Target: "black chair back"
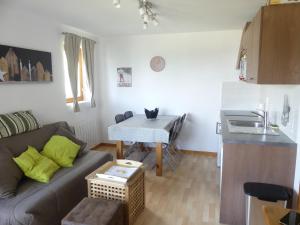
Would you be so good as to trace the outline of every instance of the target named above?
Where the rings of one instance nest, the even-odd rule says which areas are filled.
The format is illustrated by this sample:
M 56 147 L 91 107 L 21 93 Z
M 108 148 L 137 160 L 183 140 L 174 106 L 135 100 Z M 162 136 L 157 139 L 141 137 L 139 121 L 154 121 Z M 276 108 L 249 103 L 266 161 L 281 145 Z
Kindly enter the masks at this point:
M 184 122 L 186 118 L 186 114 L 184 114 L 184 116 L 183 114 L 179 120 L 180 121 L 176 128 L 175 135 L 174 139 L 176 140 L 178 136 L 179 136 L 181 131 L 183 127 Z
M 126 111 L 124 114 L 124 116 L 125 120 L 129 118 L 133 117 L 133 112 L 131 111 Z
M 125 120 L 125 118 L 123 114 L 118 114 L 115 116 L 115 120 L 117 124 Z
M 173 124 L 171 129 L 170 130 L 169 140 L 169 144 L 174 142 L 176 138 L 177 134 L 177 131 L 180 125 L 180 119 L 182 118 L 179 118 L 175 120 Z

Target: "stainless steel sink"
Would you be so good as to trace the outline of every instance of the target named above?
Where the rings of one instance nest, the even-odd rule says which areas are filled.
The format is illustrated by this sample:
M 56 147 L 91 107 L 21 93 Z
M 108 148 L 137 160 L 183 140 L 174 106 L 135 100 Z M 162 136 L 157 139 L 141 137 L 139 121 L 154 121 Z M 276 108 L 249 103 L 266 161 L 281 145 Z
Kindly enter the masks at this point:
M 250 134 L 265 135 L 279 135 L 279 133 L 271 128 L 264 129 L 264 125 L 262 121 L 235 120 L 227 120 L 228 128 L 229 132 L 232 133 Z
M 264 127 L 263 123 L 259 121 L 250 121 L 234 120 L 229 120 L 229 122 L 232 126 L 245 127 L 255 127 L 257 128 Z

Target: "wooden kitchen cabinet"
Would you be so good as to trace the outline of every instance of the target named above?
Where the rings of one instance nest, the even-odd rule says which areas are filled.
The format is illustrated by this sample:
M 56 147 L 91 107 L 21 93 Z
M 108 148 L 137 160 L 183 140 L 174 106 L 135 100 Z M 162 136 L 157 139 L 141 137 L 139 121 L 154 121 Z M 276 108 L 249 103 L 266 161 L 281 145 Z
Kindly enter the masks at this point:
M 281 145 L 276 145 L 244 144 L 224 144 L 223 147 L 222 173 L 221 190 L 220 220 L 221 224 L 238 225 L 246 224 L 246 200 L 243 188 L 244 183 L 249 182 L 260 182 L 280 185 L 293 188 L 296 162 L 296 145 L 287 146 Z
M 294 3 L 292 4 L 286 4 L 266 6 L 261 8 L 253 20 L 247 23 L 244 29 L 242 36 L 239 53 L 237 66 L 239 69 L 241 57 L 246 53 L 247 65 L 247 71 L 245 79 L 246 82 L 261 84 L 300 84 L 300 7 L 300 3 Z

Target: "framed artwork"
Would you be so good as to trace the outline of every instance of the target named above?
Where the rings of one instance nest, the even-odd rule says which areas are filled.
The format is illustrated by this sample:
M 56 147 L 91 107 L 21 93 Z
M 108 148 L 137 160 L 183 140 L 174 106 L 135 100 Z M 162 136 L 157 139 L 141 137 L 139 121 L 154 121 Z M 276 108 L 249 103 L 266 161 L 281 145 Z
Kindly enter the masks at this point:
M 132 68 L 128 67 L 124 67 L 122 68 L 117 68 L 117 86 L 120 87 L 132 87 Z
M 51 52 L 46 52 L 34 50 L 15 47 L 12 46 L 0 45 L 0 83 L 37 82 L 53 82 Z

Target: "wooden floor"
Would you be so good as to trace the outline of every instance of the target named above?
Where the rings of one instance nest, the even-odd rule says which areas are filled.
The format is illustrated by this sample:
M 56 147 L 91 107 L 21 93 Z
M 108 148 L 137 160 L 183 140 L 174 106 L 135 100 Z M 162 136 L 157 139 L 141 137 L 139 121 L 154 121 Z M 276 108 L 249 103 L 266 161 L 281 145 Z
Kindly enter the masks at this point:
M 135 225 L 219 225 L 219 170 L 216 166 L 216 158 L 212 158 L 198 155 L 184 154 L 180 163 L 176 171 L 174 172 L 167 168 L 164 168 L 164 173 L 163 177 L 157 177 L 154 170 L 146 170 L 146 209 L 136 222 Z M 101 150 L 113 151 L 113 149 L 105 147 L 105 149 L 101 148 Z

